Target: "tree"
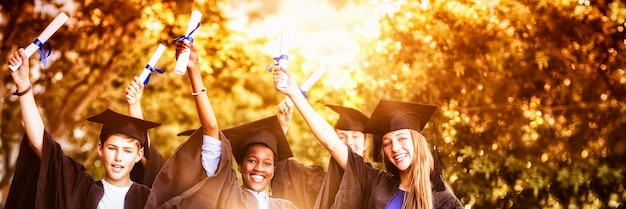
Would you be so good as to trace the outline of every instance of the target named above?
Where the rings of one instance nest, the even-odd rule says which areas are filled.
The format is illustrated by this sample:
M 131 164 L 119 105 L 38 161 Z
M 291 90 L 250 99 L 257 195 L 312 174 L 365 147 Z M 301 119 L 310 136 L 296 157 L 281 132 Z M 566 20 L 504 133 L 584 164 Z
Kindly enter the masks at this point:
M 439 104 L 441 109 L 431 120 L 425 134 L 438 146 L 443 164 L 447 166 L 444 173 L 463 202 L 478 208 L 618 207 L 623 200 L 625 142 L 623 129 L 625 120 L 624 55 L 624 24 L 626 10 L 622 2 L 614 1 L 585 2 L 577 1 L 433 1 L 398 3 L 396 12 L 382 18 L 380 23 L 381 35 L 376 40 L 364 39 L 363 63 L 359 66 L 369 77 L 357 87 L 370 97 Z M 377 102 L 370 101 L 370 107 Z

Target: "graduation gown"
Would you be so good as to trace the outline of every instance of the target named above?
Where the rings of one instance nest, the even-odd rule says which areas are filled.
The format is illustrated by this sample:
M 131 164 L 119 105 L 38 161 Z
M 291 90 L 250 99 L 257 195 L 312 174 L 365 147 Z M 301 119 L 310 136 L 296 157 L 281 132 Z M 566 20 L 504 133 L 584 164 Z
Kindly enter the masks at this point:
M 152 184 L 158 173 L 163 166 L 165 162 L 160 152 L 156 148 L 156 147 L 152 145 L 146 150 L 143 151 L 148 153 L 145 155 L 146 161 L 145 165 L 140 162 L 136 163 L 131 171 L 130 176 L 131 180 L 136 183 L 142 184 L 150 188 L 152 187 Z
M 335 201 L 335 196 L 339 189 L 343 175 L 344 171 L 336 161 L 332 157 L 328 166 L 328 171 L 322 183 L 322 187 L 317 197 L 314 207 L 316 209 L 330 209 Z
M 175 208 L 220 208 L 229 209 L 233 208 L 242 209 L 246 208 L 253 209 L 257 209 L 258 205 L 256 197 L 251 193 L 238 184 L 235 171 L 232 167 L 232 151 L 230 143 L 221 132 L 220 137 L 222 146 L 222 150 L 219 163 L 214 175 L 208 177 L 201 163 L 202 132 L 196 131 L 188 140 L 179 146 L 173 155 L 165 164 L 157 176 L 153 184 L 152 190 L 145 207 L 147 209 L 160 208 L 164 209 Z M 285 200 L 274 198 L 270 198 L 269 203 L 269 208 L 277 209 L 286 208 L 286 209 L 297 208 L 293 203 Z
M 42 159 L 39 158 L 28 142 L 27 136 L 24 137 L 20 145 L 20 151 L 17 162 L 14 176 L 6 202 L 5 208 L 17 208 L 21 209 L 28 208 L 35 208 L 39 209 L 48 208 L 57 208 L 61 209 L 74 208 L 82 208 L 87 209 L 96 208 L 104 194 L 104 189 L 101 181 L 95 181 L 92 176 L 87 173 L 82 165 L 76 162 L 71 158 L 64 155 L 60 145 L 53 140 L 47 131 L 44 132 L 43 142 Z M 128 191 L 126 195 L 124 204 L 126 209 L 142 208 L 145 203 L 151 190 L 142 184 L 133 183 Z
M 398 190 L 400 181 L 382 170 L 372 167 L 365 163 L 361 157 L 353 152 L 349 151 L 348 161 L 339 186 L 338 191 L 332 204 L 323 201 L 329 201 L 333 198 L 328 198 L 320 197 L 321 201 L 319 206 L 334 208 L 352 208 L 375 209 L 384 209 Z M 447 190 L 441 191 L 433 191 L 433 204 L 435 209 L 448 209 L 446 208 L 462 209 L 463 207 L 458 199 L 454 194 Z
M 272 197 L 274 197 L 288 200 L 295 204 L 300 209 L 312 209 L 314 205 L 321 188 L 324 177 L 327 174 L 321 166 L 307 165 L 300 163 L 293 159 L 288 159 L 277 162 L 274 176 L 272 180 L 271 191 Z

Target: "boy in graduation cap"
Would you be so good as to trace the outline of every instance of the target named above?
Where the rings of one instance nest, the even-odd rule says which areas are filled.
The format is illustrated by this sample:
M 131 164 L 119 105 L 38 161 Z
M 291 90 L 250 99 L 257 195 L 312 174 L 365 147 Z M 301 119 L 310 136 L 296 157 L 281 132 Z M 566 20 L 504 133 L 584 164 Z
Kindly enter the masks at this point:
M 111 110 L 107 110 L 95 116 L 88 118 L 89 121 L 103 124 L 98 145 L 98 153 L 102 158 L 105 175 L 104 179 L 97 181 L 85 171 L 84 166 L 64 155 L 60 145 L 54 141 L 45 129 L 32 92 L 32 87 L 29 77 L 29 63 L 23 49 L 19 49 L 9 60 L 10 65 L 21 62 L 19 69 L 10 73 L 17 87 L 15 95 L 19 97 L 23 125 L 26 133 L 20 148 L 15 174 L 7 200 L 6 208 L 142 208 L 145 203 L 150 192 L 149 188 L 143 185 L 132 182 L 130 178 L 130 172 L 136 163 L 140 161 L 143 155 L 143 148 L 147 142 L 147 130 L 161 124 L 142 120 L 117 113 Z M 35 193 L 35 199 L 23 199 L 33 197 L 29 194 Z
M 374 153 L 380 152 L 384 154 L 384 160 L 385 170 L 380 170 L 367 165 L 360 156 L 356 154 L 340 140 L 336 134 L 332 134 L 332 127 L 315 111 L 301 94 L 291 74 L 288 69 L 279 67 L 274 73 L 274 82 L 277 90 L 287 95 L 293 102 L 316 137 L 324 147 L 328 149 L 332 157 L 345 171 L 333 207 L 338 208 L 369 208 L 374 209 L 387 208 L 391 209 L 420 208 L 463 208 L 462 204 L 446 186 L 445 182 L 436 166 L 435 160 L 430 147 L 421 132 L 437 107 L 430 105 L 383 100 L 379 103 L 365 127 L 364 132 L 379 136 L 374 138 Z M 288 84 L 286 88 L 279 88 L 277 84 L 286 81 Z
M 342 177 L 343 171 L 331 157 L 328 167 L 328 172 L 324 171 L 322 167 L 302 164 L 293 159 L 281 160 L 277 164 L 274 178 L 271 185 L 272 196 L 289 200 L 295 204 L 301 209 L 308 208 L 330 208 Z M 327 106 L 340 115 L 335 124 L 334 128 L 337 135 L 341 139 L 343 143 L 351 147 L 359 155 L 367 159 L 366 151 L 369 143 L 366 139 L 365 134 L 362 132 L 365 124 L 369 118 L 363 113 L 353 108 L 327 104 Z M 293 112 L 293 104 L 284 99 L 278 106 L 279 118 L 284 131 L 287 131 Z

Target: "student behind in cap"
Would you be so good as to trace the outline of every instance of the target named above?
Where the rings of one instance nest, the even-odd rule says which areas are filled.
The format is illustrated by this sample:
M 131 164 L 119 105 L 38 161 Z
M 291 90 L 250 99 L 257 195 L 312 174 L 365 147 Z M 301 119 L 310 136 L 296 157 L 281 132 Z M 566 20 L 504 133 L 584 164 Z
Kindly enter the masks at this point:
M 72 159 L 64 155 L 60 145 L 54 141 L 45 129 L 44 125 L 32 92 L 32 87 L 29 77 L 29 61 L 23 49 L 19 49 L 9 60 L 10 65 L 21 62 L 19 69 L 10 73 L 17 87 L 15 95 L 19 97 L 23 125 L 26 132 L 21 144 L 15 173 L 7 200 L 6 208 L 112 208 L 143 208 L 150 191 L 149 187 L 132 182 L 130 178 L 130 172 L 136 163 L 140 161 L 143 155 L 143 148 L 147 141 L 147 130 L 161 124 L 142 120 L 117 113 L 111 110 L 107 110 L 86 120 L 103 124 L 97 150 L 102 159 L 102 163 L 105 174 L 104 179 L 96 181 L 85 170 L 83 166 Z
M 270 172 L 251 172 L 255 174 L 247 176 L 250 181 L 245 188 L 239 185 L 236 180 L 236 174 L 231 164 L 232 155 L 231 142 L 219 131 L 214 113 L 202 82 L 198 61 L 197 53 L 192 44 L 181 41 L 177 42 L 177 55 L 186 50 L 190 50 L 191 55 L 187 70 L 192 84 L 193 94 L 203 128 L 195 131 L 189 139 L 179 146 L 174 154 L 166 163 L 157 176 L 153 184 L 153 190 L 145 207 L 146 209 L 159 208 L 296 208 L 290 202 L 268 198 L 256 188 L 263 186 L 262 182 L 271 179 Z M 267 165 L 267 161 L 256 160 L 259 166 Z M 280 157 L 277 153 L 283 153 L 277 149 L 275 158 Z
M 300 163 L 291 157 L 290 159 L 279 161 L 277 164 L 274 177 L 271 186 L 272 196 L 275 197 L 289 200 L 295 204 L 301 209 L 310 208 L 329 208 L 333 201 L 343 174 L 343 169 L 340 168 L 335 161 L 331 159 L 328 166 L 328 174 L 321 166 L 305 165 Z M 365 152 L 368 146 L 368 142 L 363 131 L 364 126 L 368 119 L 366 115 L 359 111 L 352 108 L 328 104 L 327 106 L 339 114 L 339 118 L 335 123 L 335 131 L 343 143 L 351 147 L 358 155 L 363 156 L 365 160 L 368 156 Z M 293 114 L 293 103 L 283 100 L 278 106 L 279 119 L 284 132 L 286 133 Z
M 437 106 L 387 101 L 381 101 L 366 124 L 364 132 L 382 136 L 382 140 L 374 139 L 374 153 L 383 151 L 386 171 L 379 170 L 368 165 L 348 147 L 339 140 L 336 134 L 332 133 L 332 128 L 308 103 L 301 93 L 288 69 L 278 67 L 274 72 L 274 85 L 287 79 L 288 85 L 286 89 L 277 89 L 291 98 L 314 134 L 325 148 L 330 151 L 331 155 L 345 171 L 334 205 L 335 208 L 463 208 L 459 200 L 445 187 L 445 182 L 440 173 L 436 171 L 433 155 L 427 142 L 420 132 Z M 377 151 L 377 146 L 382 144 L 382 149 Z
M 130 174 L 131 181 L 151 187 L 154 180 L 157 174 L 164 164 L 165 162 L 161 154 L 151 142 L 149 135 L 146 146 L 144 149 L 144 155 L 139 163 L 134 166 Z M 128 103 L 129 116 L 144 120 L 141 104 L 141 99 L 143 94 L 144 86 L 142 81 L 140 81 L 138 77 L 134 77 L 134 79 L 126 89 L 126 100 Z
M 363 132 L 365 125 L 370 118 L 360 111 L 353 108 L 327 104 L 327 106 L 336 112 L 340 115 L 334 126 L 334 129 L 339 139 L 346 145 L 356 154 L 361 156 L 366 165 L 371 166 L 369 162 L 369 155 L 367 151 L 369 147 L 369 143 L 364 132 Z M 344 175 L 344 170 L 337 162 L 334 158 L 331 158 L 328 167 L 328 172 L 324 179 L 323 186 L 315 202 L 314 208 L 319 209 L 330 209 L 335 201 L 335 197 L 339 190 L 339 187 Z

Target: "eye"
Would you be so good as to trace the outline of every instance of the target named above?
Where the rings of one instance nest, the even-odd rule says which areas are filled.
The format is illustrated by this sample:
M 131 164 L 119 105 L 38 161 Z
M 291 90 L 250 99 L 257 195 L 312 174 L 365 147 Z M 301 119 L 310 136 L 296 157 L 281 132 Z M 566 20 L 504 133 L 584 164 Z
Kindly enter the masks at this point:
M 133 153 L 133 151 L 131 150 L 124 150 L 125 153 Z
M 272 163 L 268 162 L 267 162 L 263 165 L 270 167 L 268 166 L 272 166 Z
M 392 145 L 391 144 L 390 140 L 386 140 L 385 142 L 384 140 L 382 146 L 385 147 L 390 146 L 388 145 Z
M 249 163 L 256 164 L 256 160 L 252 159 L 248 160 Z
M 111 151 L 114 151 L 116 149 L 113 147 L 108 147 L 107 149 Z

